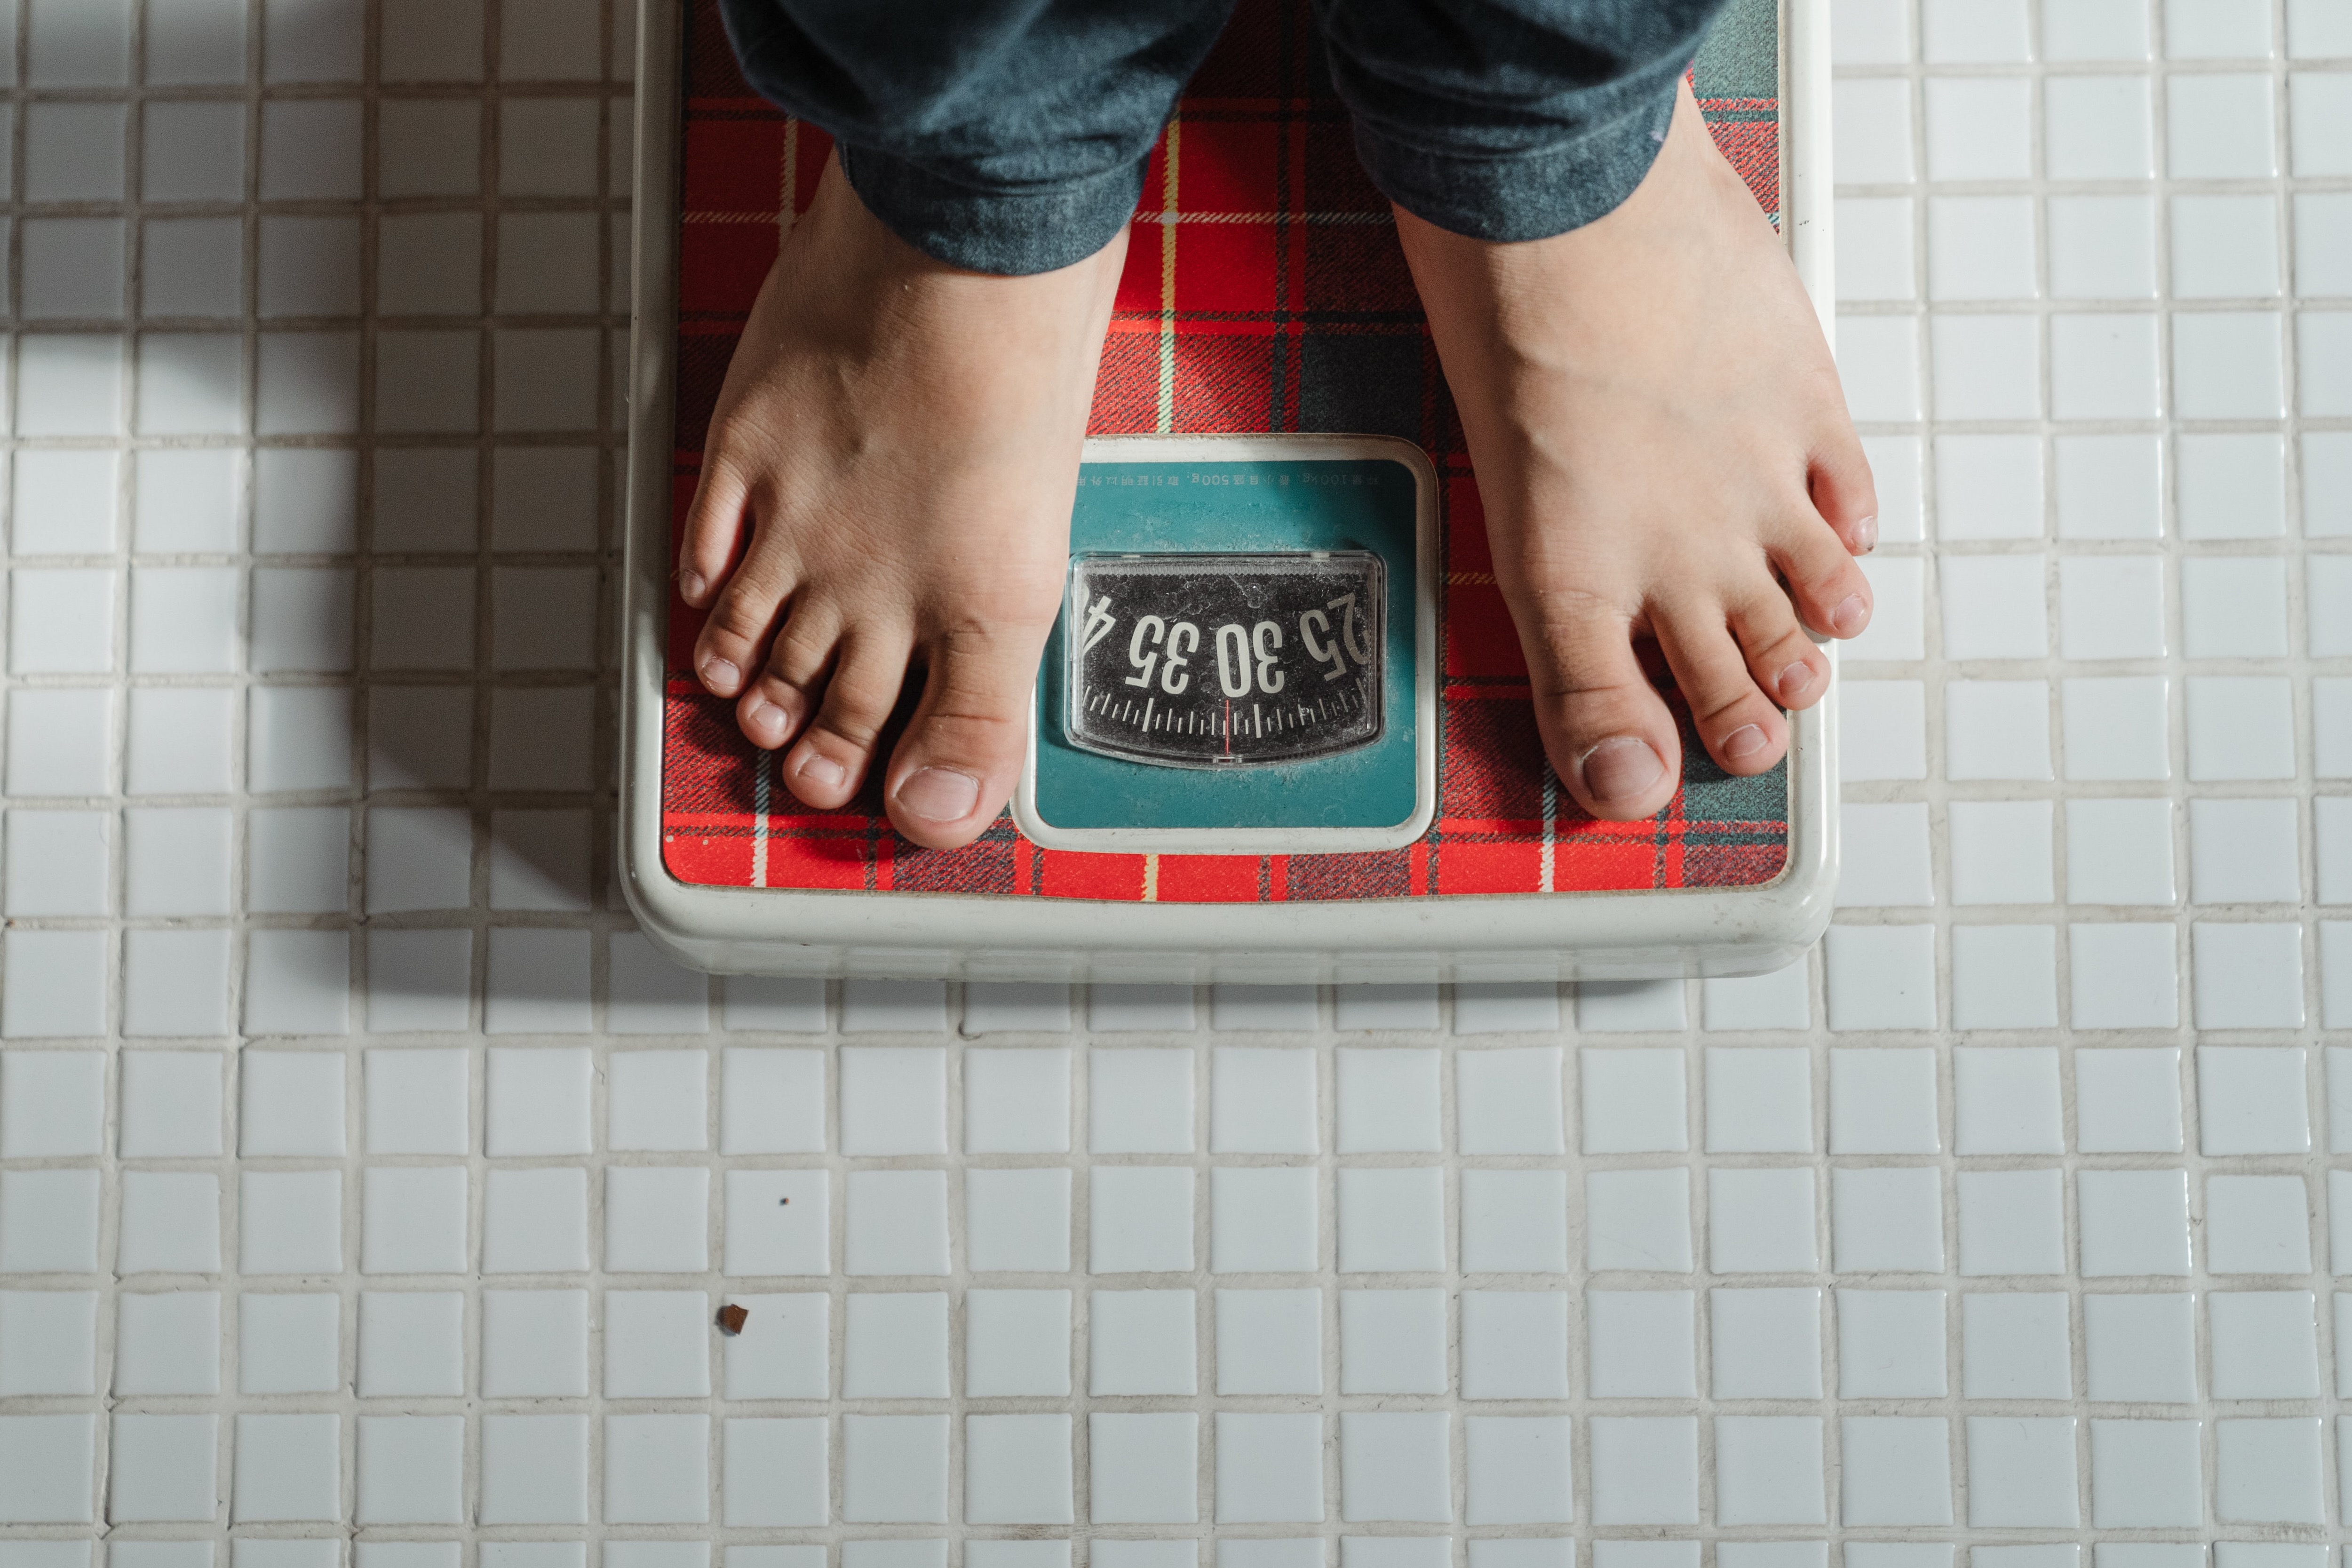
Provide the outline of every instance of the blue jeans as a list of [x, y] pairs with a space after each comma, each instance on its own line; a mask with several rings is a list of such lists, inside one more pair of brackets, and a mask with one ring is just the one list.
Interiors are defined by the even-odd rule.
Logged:
[[[940, 260], [985, 273], [1030, 274], [1073, 264], [1102, 248], [1136, 210], [1150, 146], [1231, 13], [1235, 0], [720, 0], [726, 26], [749, 81], [772, 102], [835, 136], [847, 177], [866, 205], [901, 237]], [[1312, 0], [1330, 81], [1351, 112], [1358, 155], [1373, 182], [1395, 205], [1444, 229], [1496, 242], [1540, 238], [1580, 226], [1615, 208], [1648, 172], [1671, 118], [1676, 82], [1724, 0]]]

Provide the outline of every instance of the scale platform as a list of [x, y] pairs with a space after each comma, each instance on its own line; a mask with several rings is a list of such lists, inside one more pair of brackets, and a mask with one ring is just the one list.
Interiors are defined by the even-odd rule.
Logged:
[[[1793, 715], [1788, 761], [1754, 779], [1723, 774], [1685, 723], [1683, 787], [1658, 817], [1628, 824], [1591, 819], [1557, 784], [1538, 740], [1519, 647], [1496, 584], [1468, 458], [1383, 200], [1356, 167], [1345, 111], [1312, 67], [1308, 9], [1295, 0], [1244, 0], [1155, 150], [1104, 355], [1074, 511], [1064, 610], [1039, 669], [1027, 764], [1012, 807], [971, 847], [932, 852], [898, 837], [873, 794], [829, 813], [798, 804], [688, 667], [700, 617], [673, 595], [674, 525], [695, 489], [709, 413], [754, 293], [831, 151], [824, 134], [779, 114], [739, 78], [712, 0], [643, 0], [621, 829], [626, 895], [646, 932], [683, 962], [717, 972], [1138, 981], [1613, 979], [1756, 973], [1790, 962], [1827, 924], [1835, 870], [1832, 703]], [[1784, 233], [1815, 300], [1830, 300], [1826, 0], [1735, 0], [1697, 58], [1695, 85], [1714, 134]]]

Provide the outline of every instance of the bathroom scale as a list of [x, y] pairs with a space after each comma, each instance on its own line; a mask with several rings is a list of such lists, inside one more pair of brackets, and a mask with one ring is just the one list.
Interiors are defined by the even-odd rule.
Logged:
[[[674, 530], [695, 489], [712, 405], [755, 292], [832, 151], [823, 132], [782, 115], [742, 82], [712, 0], [645, 0], [642, 8], [620, 846], [625, 891], [645, 931], [683, 963], [724, 972], [1001, 978], [1233, 981], [1630, 978], [1763, 972], [1794, 959], [1827, 922], [1835, 863], [1831, 703], [1792, 715], [1787, 762], [1753, 779], [1727, 776], [1706, 757], [1661, 665], [1656, 679], [1685, 727], [1682, 788], [1657, 817], [1626, 824], [1587, 817], [1551, 773], [1535, 728], [1528, 673], [1489, 560], [1474, 475], [1384, 201], [1356, 165], [1347, 115], [1322, 76], [1307, 7], [1298, 0], [1244, 0], [1154, 149], [1105, 349], [1072, 515], [1061, 606], [1034, 689], [1027, 756], [1014, 800], [976, 844], [946, 853], [916, 847], [891, 829], [874, 784], [842, 811], [803, 806], [689, 668], [700, 616], [673, 595]], [[1829, 300], [1826, 0], [1734, 0], [1693, 66], [1709, 129], [1784, 235], [1813, 299]]]

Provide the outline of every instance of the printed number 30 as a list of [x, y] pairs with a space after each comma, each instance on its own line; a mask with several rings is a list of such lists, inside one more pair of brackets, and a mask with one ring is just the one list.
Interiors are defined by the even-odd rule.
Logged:
[[1253, 681], [1252, 658], [1255, 661], [1255, 689], [1269, 697], [1281, 691], [1287, 678], [1276, 665], [1284, 638], [1279, 625], [1272, 621], [1261, 621], [1246, 631], [1239, 623], [1228, 623], [1216, 629], [1217, 672], [1221, 692], [1229, 699], [1250, 695]]

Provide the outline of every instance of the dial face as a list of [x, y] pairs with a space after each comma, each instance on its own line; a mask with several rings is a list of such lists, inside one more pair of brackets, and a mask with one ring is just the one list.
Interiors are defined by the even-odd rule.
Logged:
[[1220, 768], [1292, 763], [1363, 746], [1381, 736], [1385, 567], [1371, 551], [1235, 553], [1089, 554], [1074, 560], [1064, 646], [1067, 650], [1066, 731], [1073, 746], [1163, 767]]

